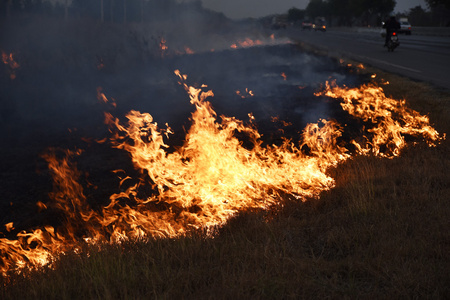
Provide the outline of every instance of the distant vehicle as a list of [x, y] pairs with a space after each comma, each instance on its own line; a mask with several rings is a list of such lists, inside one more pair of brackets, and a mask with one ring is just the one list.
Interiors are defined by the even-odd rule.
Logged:
[[401, 27], [399, 31], [398, 29], [398, 33], [405, 33], [407, 35], [411, 35], [411, 24], [406, 20], [401, 20], [400, 18], [400, 25]]
[[316, 17], [312, 26], [312, 27], [316, 32], [317, 30], [325, 32], [326, 30], [326, 21], [324, 17]]
[[326, 25], [324, 24], [313, 24], [312, 27], [316, 32], [317, 30], [325, 32], [326, 30]]
[[304, 20], [302, 23], [302, 28], [303, 30], [308, 29], [306, 30], [311, 30], [313, 26], [312, 22], [308, 20]]

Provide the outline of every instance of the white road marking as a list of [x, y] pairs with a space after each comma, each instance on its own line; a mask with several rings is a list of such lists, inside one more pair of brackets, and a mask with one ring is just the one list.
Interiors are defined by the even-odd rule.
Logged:
[[386, 61], [377, 59], [371, 58], [364, 56], [358, 56], [360, 57], [367, 60], [372, 61], [379, 63], [380, 63], [391, 66], [397, 68], [402, 69], [413, 72], [418, 73], [422, 73], [422, 71], [415, 69], [410, 68], [395, 64], [387, 62]]

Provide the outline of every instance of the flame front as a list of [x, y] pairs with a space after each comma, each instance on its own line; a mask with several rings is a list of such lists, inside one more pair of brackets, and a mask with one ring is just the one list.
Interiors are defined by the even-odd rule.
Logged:
[[[172, 153], [164, 151], [168, 147], [164, 142], [164, 133], [170, 133], [170, 128], [161, 133], [149, 114], [132, 111], [127, 115], [129, 125], [121, 126], [118, 119], [108, 118], [120, 133], [112, 140], [116, 147], [128, 151], [131, 155], [134, 165], [148, 174], [159, 193], [156, 197], [142, 200], [146, 202], [163, 201], [182, 209], [182, 218], [188, 221], [188, 227], [210, 226], [223, 223], [234, 213], [244, 209], [260, 207], [264, 208], [276, 202], [282, 192], [302, 199], [317, 196], [320, 192], [333, 186], [333, 180], [325, 174], [326, 167], [345, 156], [340, 153], [333, 153], [335, 159], [323, 159], [323, 152], [328, 143], [333, 145], [334, 141], [325, 141], [317, 151], [318, 156], [306, 156], [293, 144], [287, 141], [281, 146], [261, 147], [260, 136], [256, 129], [234, 118], [221, 116], [223, 122], [219, 123], [210, 103], [205, 98], [213, 96], [212, 92], [189, 86], [184, 82], [187, 77], [176, 72], [189, 95], [192, 103], [197, 109], [192, 115], [192, 124], [183, 147]], [[330, 122], [326, 123], [316, 134], [316, 139], [326, 140], [325, 136], [336, 132]], [[240, 140], [235, 137], [235, 132], [244, 133], [252, 143], [251, 149], [245, 148]], [[170, 224], [170, 228], [183, 232], [186, 228]], [[311, 131], [305, 130], [304, 137], [311, 138]], [[195, 209], [196, 213], [189, 213]]]
[[429, 118], [407, 107], [404, 100], [399, 101], [385, 96], [382, 88], [372, 85], [364, 85], [359, 88], [340, 88], [327, 83], [327, 89], [315, 95], [325, 95], [334, 98], [342, 99], [341, 107], [351, 115], [368, 123], [370, 136], [365, 136], [366, 143], [353, 141], [361, 154], [372, 153], [377, 156], [388, 157], [398, 156], [401, 150], [406, 146], [405, 135], [420, 136], [432, 147], [446, 136], [441, 137], [437, 131], [429, 124]]
[[[50, 195], [52, 199], [50, 203], [38, 205], [43, 209], [53, 208], [64, 215], [62, 228], [45, 227], [18, 234], [16, 240], [0, 239], [1, 271], [4, 275], [18, 268], [49, 264], [58, 253], [76, 250], [85, 243], [116, 243], [125, 239], [155, 236], [162, 237], [171, 237], [183, 234], [194, 228], [207, 228], [225, 223], [236, 212], [254, 208], [266, 208], [279, 202], [284, 194], [302, 200], [320, 197], [320, 193], [333, 187], [335, 180], [326, 174], [327, 169], [351, 157], [350, 151], [338, 141], [344, 128], [333, 120], [321, 120], [314, 124], [308, 124], [297, 142], [286, 140], [280, 145], [263, 146], [260, 135], [251, 121], [247, 124], [232, 117], [221, 116], [221, 123], [207, 98], [214, 94], [204, 86], [196, 88], [187, 84], [187, 76], [175, 71], [180, 83], [189, 95], [191, 104], [196, 108], [192, 115], [192, 123], [182, 147], [170, 153], [166, 141], [172, 132], [171, 128], [160, 129], [150, 114], [131, 110], [127, 115], [128, 122], [123, 124], [109, 113], [105, 113], [105, 120], [114, 136], [110, 139], [112, 146], [129, 152], [134, 166], [144, 174], [139, 182], [110, 197], [110, 203], [99, 211], [94, 210], [88, 205], [82, 187], [78, 182], [79, 173], [69, 158], [80, 153], [67, 151], [64, 159], [56, 159], [56, 154], [52, 152], [44, 156], [54, 177], [54, 190]], [[341, 107], [351, 115], [373, 125], [370, 129], [371, 138], [366, 137], [367, 144], [353, 142], [360, 154], [372, 154], [389, 157], [397, 155], [405, 144], [403, 134], [422, 137], [432, 144], [443, 138], [429, 124], [428, 118], [406, 108], [404, 102], [387, 98], [379, 87], [368, 86], [352, 89], [327, 86], [327, 90], [316, 95], [342, 99]], [[153, 186], [154, 194], [138, 198], [140, 187], [145, 184]], [[100, 88], [98, 94], [101, 101], [108, 102]], [[246, 137], [246, 143], [236, 137], [237, 132]], [[4, 226], [8, 231], [13, 229], [13, 223]], [[129, 182], [130, 177], [124, 176], [121, 183]], [[127, 204], [123, 204], [123, 199], [128, 199]]]
[[230, 47], [234, 49], [241, 48], [246, 48], [250, 47], [263, 45], [263, 42], [260, 40], [253, 40], [249, 38], [246, 38], [242, 40], [238, 40], [237, 43], [232, 44]]

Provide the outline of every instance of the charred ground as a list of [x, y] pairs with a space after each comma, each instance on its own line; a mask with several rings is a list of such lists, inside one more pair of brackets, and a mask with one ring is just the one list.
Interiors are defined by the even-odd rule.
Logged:
[[[122, 168], [133, 174], [133, 168], [126, 153], [95, 141], [109, 136], [108, 128], [103, 122], [103, 112], [109, 112], [125, 122], [124, 115], [132, 109], [150, 113], [160, 125], [167, 123], [174, 131], [167, 143], [174, 149], [182, 145], [185, 133], [188, 129], [193, 108], [184, 90], [179, 85], [173, 71], [179, 68], [195, 85], [206, 84], [216, 94], [210, 100], [218, 115], [233, 116], [248, 123], [248, 113], [255, 115], [254, 123], [266, 144], [279, 144], [285, 139], [299, 140], [304, 126], [321, 118], [333, 118], [344, 124], [351, 124], [352, 120], [335, 101], [313, 95], [328, 79], [351, 86], [367, 82], [370, 78], [356, 74], [355, 68], [346, 66], [333, 59], [315, 56], [304, 52], [296, 45], [268, 38], [268, 33], [258, 34], [266, 37], [262, 45], [232, 49], [230, 45], [244, 39], [239, 35], [228, 39], [229, 44], [209, 45], [219, 50], [204, 50], [193, 54], [179, 53], [174, 50], [162, 53], [155, 35], [147, 36], [130, 27], [128, 31], [114, 25], [95, 25], [89, 34], [77, 27], [78, 23], [65, 24], [56, 30], [53, 22], [47, 21], [34, 28], [31, 23], [15, 24], [15, 34], [33, 36], [26, 44], [11, 33], [4, 37], [6, 48], [11, 50], [20, 67], [14, 70], [4, 63], [0, 67], [4, 79], [0, 87], [2, 98], [2, 138], [4, 142], [1, 151], [3, 200], [0, 218], [3, 224], [14, 222], [17, 231], [48, 222], [52, 225], [59, 218], [50, 211], [38, 214], [37, 202], [47, 203], [52, 187], [51, 178], [42, 155], [50, 149], [82, 149], [85, 153], [76, 158], [90, 205], [96, 208], [106, 203], [110, 194], [118, 191], [118, 177], [111, 171]], [[100, 102], [98, 98], [98, 87], [116, 107]], [[359, 131], [358, 124], [354, 123], [355, 132]], [[154, 40], [150, 46], [147, 39]], [[241, 142], [246, 143], [244, 135]]]

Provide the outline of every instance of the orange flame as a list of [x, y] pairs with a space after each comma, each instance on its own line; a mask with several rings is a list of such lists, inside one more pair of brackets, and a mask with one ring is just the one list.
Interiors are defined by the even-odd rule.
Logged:
[[238, 40], [235, 44], [234, 42], [230, 47], [234, 49], [236, 49], [240, 47], [242, 48], [246, 48], [255, 46], [259, 46], [265, 44], [260, 40], [253, 40], [249, 38], [246, 38], [242, 40]]
[[[54, 188], [50, 195], [52, 201], [46, 204], [39, 203], [40, 210], [53, 209], [64, 215], [61, 227], [56, 228], [49, 226], [18, 233], [15, 240], [0, 238], [1, 270], [3, 275], [22, 268], [51, 264], [58, 253], [77, 251], [85, 243], [119, 243], [123, 240], [153, 236], [170, 237], [181, 235], [194, 228], [207, 228], [225, 223], [236, 212], [253, 208], [266, 208], [277, 203], [282, 195], [289, 195], [302, 201], [319, 197], [320, 193], [333, 187], [335, 180], [326, 174], [327, 169], [351, 157], [350, 151], [338, 142], [344, 129], [334, 121], [321, 120], [314, 124], [308, 124], [297, 142], [285, 140], [283, 144], [263, 147], [259, 133], [254, 127], [232, 117], [221, 116], [220, 124], [208, 98], [214, 94], [204, 86], [196, 88], [187, 84], [187, 76], [174, 71], [196, 109], [192, 114], [192, 123], [182, 147], [172, 152], [168, 152], [166, 140], [172, 132], [171, 128], [160, 129], [150, 114], [131, 110], [127, 115], [128, 122], [124, 125], [110, 114], [105, 112], [105, 120], [114, 134], [110, 140], [113, 146], [128, 152], [135, 167], [145, 174], [137, 183], [125, 188], [125, 183], [132, 182], [130, 177], [125, 174], [120, 181], [122, 192], [110, 195], [109, 204], [98, 211], [90, 208], [82, 186], [77, 182], [81, 174], [69, 159], [76, 155], [81, 155], [81, 151], [66, 151], [63, 159], [58, 159], [54, 150], [45, 155], [54, 180]], [[391, 157], [397, 155], [405, 145], [403, 134], [421, 136], [432, 145], [443, 138], [430, 125], [427, 117], [405, 107], [405, 102], [385, 97], [381, 88], [366, 85], [359, 88], [341, 88], [327, 84], [326, 90], [316, 94], [342, 100], [341, 107], [353, 116], [373, 124], [366, 144], [353, 142], [360, 153]], [[139, 188], [144, 185], [152, 185], [156, 194], [139, 197]], [[247, 137], [251, 145], [246, 147], [236, 136], [236, 131]], [[13, 230], [13, 223], [7, 223], [6, 230]], [[124, 198], [131, 204], [123, 205]]]
[[432, 146], [444, 139], [446, 135], [441, 136], [429, 123], [429, 118], [409, 108], [405, 104], [405, 100], [399, 101], [385, 96], [382, 88], [371, 85], [364, 85], [358, 88], [340, 88], [327, 82], [325, 91], [315, 94], [318, 95], [325, 95], [334, 98], [338, 98], [342, 100], [341, 107], [351, 115], [372, 124], [372, 128], [367, 131], [372, 135], [365, 137], [367, 144], [362, 144], [355, 141], [353, 142], [361, 154], [371, 153], [377, 156], [388, 157], [398, 156], [401, 150], [406, 146], [405, 135], [417, 136], [421, 136]]
[[166, 41], [162, 36], [159, 43], [159, 46], [161, 58], [163, 58], [167, 55], [168, 47], [166, 43]]
[[186, 46], [184, 49], [186, 54], [194, 54], [195, 52], [193, 50]]
[[103, 92], [103, 88], [101, 87], [97, 87], [97, 99], [101, 102], [105, 104], [110, 103], [111, 106], [115, 108], [116, 106], [116, 104], [114, 99], [113, 97], [110, 101]]
[[247, 88], [246, 87], [245, 91], [242, 92], [238, 90], [236, 91], [236, 95], [240, 96], [243, 99], [251, 97], [255, 96], [254, 95], [253, 91], [252, 91]]

